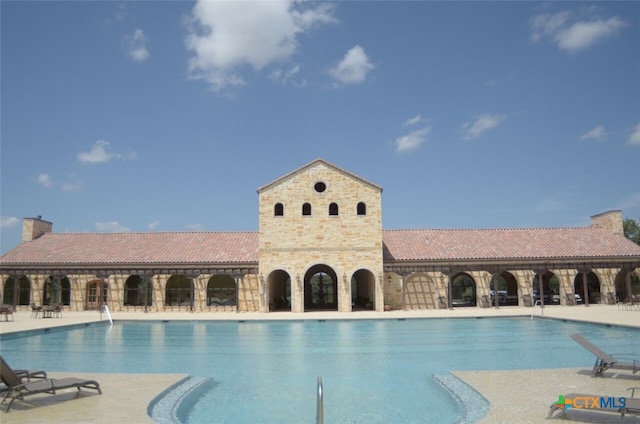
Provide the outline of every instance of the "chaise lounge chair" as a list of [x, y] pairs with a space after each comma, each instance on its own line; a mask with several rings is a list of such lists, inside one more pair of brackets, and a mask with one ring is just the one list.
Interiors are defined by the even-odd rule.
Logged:
[[[551, 405], [547, 418], [551, 419], [556, 411], [561, 410], [563, 419], [566, 415], [567, 410], [587, 411], [609, 413], [620, 413], [622, 418], [627, 414], [640, 414], [640, 398], [628, 397], [625, 398], [624, 406], [622, 406], [622, 402], [619, 397], [614, 398], [607, 396], [601, 396], [589, 394], [570, 393], [561, 397], [564, 401], [564, 405], [555, 402]], [[594, 400], [603, 398], [608, 401], [608, 406], [603, 406], [598, 403], [597, 407], [590, 403]], [[565, 405], [573, 405], [577, 405], [566, 408]], [[612, 402], [613, 398], [617, 401]]]
[[634, 358], [637, 355], [629, 354], [608, 354], [579, 334], [574, 334], [570, 336], [585, 348], [596, 356], [596, 361], [593, 368], [593, 376], [602, 376], [603, 372], [610, 368], [615, 369], [631, 371], [635, 374], [636, 372], [640, 371], [640, 357]]
[[[41, 379], [42, 378], [47, 379], [47, 374], [44, 370], [39, 370], [13, 369], [14, 373], [19, 377], [22, 382], [29, 381], [33, 378]], [[8, 388], [4, 383], [0, 382], [0, 393], [4, 393]], [[0, 360], [6, 364], [1, 356], [0, 355]]]
[[47, 379], [45, 378], [35, 381], [22, 382], [20, 375], [10, 368], [0, 355], [0, 375], [2, 382], [8, 387], [1, 403], [3, 403], [9, 398], [10, 400], [4, 411], [8, 413], [12, 405], [15, 400], [19, 399], [23, 400], [27, 396], [45, 393], [55, 395], [57, 390], [76, 388], [79, 392], [82, 388], [97, 390], [100, 394], [102, 393], [98, 382], [91, 380], [86, 380], [78, 378]]

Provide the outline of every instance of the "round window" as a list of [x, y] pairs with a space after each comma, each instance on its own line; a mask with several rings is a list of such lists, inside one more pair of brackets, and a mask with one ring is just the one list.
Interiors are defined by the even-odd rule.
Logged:
[[321, 193], [325, 191], [326, 189], [326, 184], [322, 182], [317, 182], [314, 186], [315, 191], [319, 193]]

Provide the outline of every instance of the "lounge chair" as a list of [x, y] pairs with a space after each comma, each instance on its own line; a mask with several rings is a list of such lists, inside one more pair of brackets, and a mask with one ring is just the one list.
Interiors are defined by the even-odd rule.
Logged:
[[[555, 401], [551, 406], [548, 414], [547, 419], [552, 418], [556, 411], [561, 410], [564, 418], [567, 410], [572, 410], [587, 411], [609, 413], [620, 413], [622, 418], [627, 414], [640, 414], [640, 398], [628, 397], [624, 398], [624, 407], [620, 397], [613, 398], [608, 396], [601, 396], [589, 394], [571, 393], [563, 396], [565, 404], [570, 405], [578, 404], [580, 406], [565, 408], [565, 406]], [[591, 403], [596, 399], [600, 399], [603, 398], [607, 400], [607, 406], [603, 406], [598, 402], [595, 406]]]
[[22, 378], [12, 369], [8, 365], [0, 355], [0, 376], [2, 381], [7, 387], [6, 393], [3, 398], [2, 403], [10, 399], [4, 411], [8, 413], [15, 400], [19, 399], [23, 400], [27, 396], [45, 393], [55, 395], [57, 390], [76, 388], [79, 392], [82, 388], [97, 390], [100, 394], [102, 393], [98, 382], [93, 380], [86, 380], [74, 377], [58, 379], [53, 379], [43, 378], [37, 381], [22, 382]]
[[[47, 374], [44, 370], [39, 370], [13, 369], [14, 373], [20, 378], [22, 382], [26, 381], [30, 381], [35, 378], [39, 379], [42, 378], [47, 379]], [[9, 389], [4, 383], [0, 383], [0, 393], [4, 392]], [[0, 362], [7, 364], [1, 356], [0, 355]]]
[[602, 376], [603, 372], [609, 369], [615, 369], [631, 371], [635, 374], [636, 372], [640, 371], [640, 357], [633, 358], [638, 355], [630, 354], [608, 354], [579, 334], [572, 334], [571, 337], [585, 348], [596, 356], [596, 361], [593, 368], [593, 376]]

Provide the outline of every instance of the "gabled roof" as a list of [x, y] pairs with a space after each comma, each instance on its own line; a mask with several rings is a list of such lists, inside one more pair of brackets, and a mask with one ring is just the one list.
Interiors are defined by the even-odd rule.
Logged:
[[148, 233], [48, 233], [34, 240], [24, 242], [0, 258], [0, 265], [27, 264], [44, 264], [57, 265], [74, 264], [78, 265], [105, 264], [111, 265], [128, 264], [219, 264], [258, 263], [258, 232], [150, 232]]
[[637, 258], [640, 262], [640, 247], [622, 235], [618, 235], [605, 228], [579, 227], [575, 228], [486, 229], [461, 229], [383, 230], [384, 254], [384, 261], [403, 260], [411, 261], [418, 260], [488, 260], [594, 258]]
[[350, 177], [376, 189], [382, 191], [382, 187], [379, 186], [348, 171], [326, 161], [320, 158], [318, 158], [286, 174], [269, 183], [258, 188], [258, 193], [262, 192], [287, 180], [319, 164], [323, 164], [325, 166]]

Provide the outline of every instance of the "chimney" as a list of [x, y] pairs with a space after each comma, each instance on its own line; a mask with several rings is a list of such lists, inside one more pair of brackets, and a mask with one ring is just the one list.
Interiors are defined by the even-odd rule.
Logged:
[[24, 218], [23, 223], [22, 242], [29, 241], [36, 239], [46, 233], [52, 232], [52, 223], [47, 221], [42, 220], [41, 214], [34, 218]]
[[614, 210], [612, 211], [605, 212], [592, 216], [591, 217], [591, 227], [600, 228], [606, 228], [612, 231], [613, 233], [622, 235], [624, 234], [622, 213], [621, 210]]

